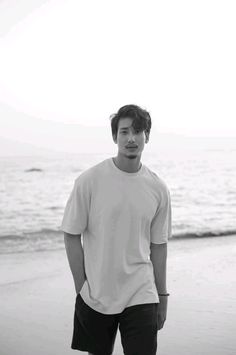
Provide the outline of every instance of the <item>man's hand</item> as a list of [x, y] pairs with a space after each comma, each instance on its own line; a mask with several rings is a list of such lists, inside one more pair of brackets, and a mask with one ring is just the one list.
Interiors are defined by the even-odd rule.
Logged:
[[158, 318], [158, 330], [162, 329], [164, 325], [166, 319], [167, 313], [168, 296], [159, 296], [159, 300], [160, 302], [158, 305], [158, 309], [157, 314]]

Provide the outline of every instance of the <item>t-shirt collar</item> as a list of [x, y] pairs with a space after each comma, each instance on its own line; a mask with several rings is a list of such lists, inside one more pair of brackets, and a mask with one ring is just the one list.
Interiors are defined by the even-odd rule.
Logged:
[[120, 174], [124, 176], [131, 176], [129, 177], [137, 176], [141, 175], [143, 173], [144, 167], [142, 163], [141, 164], [141, 168], [136, 172], [130, 173], [122, 170], [117, 167], [114, 162], [112, 157], [108, 159], [110, 160], [109, 161], [110, 165], [115, 172]]

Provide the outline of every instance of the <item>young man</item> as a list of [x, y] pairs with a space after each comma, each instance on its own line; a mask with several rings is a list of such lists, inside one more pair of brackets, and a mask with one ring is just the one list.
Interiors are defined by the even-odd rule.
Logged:
[[[157, 333], [163, 326], [166, 318], [168, 293], [166, 287], [167, 240], [171, 235], [171, 204], [169, 191], [165, 183], [153, 172], [141, 162], [141, 156], [145, 145], [148, 141], [151, 127], [151, 119], [149, 113], [136, 105], [126, 105], [110, 118], [113, 140], [118, 146], [117, 156], [105, 160], [85, 171], [75, 180], [74, 187], [66, 206], [61, 228], [64, 232], [66, 250], [75, 285], [76, 293], [72, 348], [96, 355], [108, 355], [112, 354], [118, 326], [125, 355], [155, 355], [157, 348]], [[83, 247], [80, 241], [83, 233]]]

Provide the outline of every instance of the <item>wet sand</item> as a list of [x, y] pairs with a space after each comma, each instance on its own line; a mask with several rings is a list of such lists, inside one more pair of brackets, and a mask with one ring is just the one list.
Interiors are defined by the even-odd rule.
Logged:
[[[236, 327], [236, 306], [235, 302], [236, 286], [236, 236], [226, 236], [216, 237], [173, 240], [169, 242], [168, 255], [168, 289], [171, 294], [169, 298], [168, 316], [164, 327], [158, 334], [158, 355], [235, 355], [236, 343], [235, 337]], [[72, 277], [64, 250], [36, 252], [0, 255], [0, 355], [51, 355], [84, 354], [88, 353], [70, 349], [72, 332], [75, 295]], [[123, 353], [118, 331], [113, 355], [121, 355]]]

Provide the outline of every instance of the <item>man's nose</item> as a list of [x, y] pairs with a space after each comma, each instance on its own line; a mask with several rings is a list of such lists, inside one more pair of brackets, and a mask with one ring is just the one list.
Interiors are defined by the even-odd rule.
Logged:
[[134, 134], [131, 132], [130, 134], [129, 132], [128, 141], [129, 142], [134, 142], [135, 140]]

